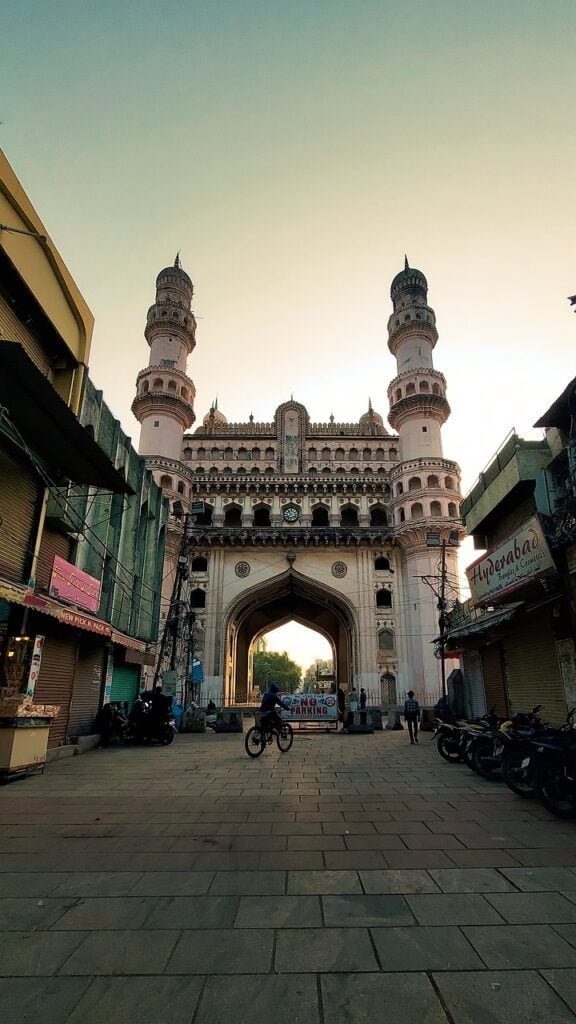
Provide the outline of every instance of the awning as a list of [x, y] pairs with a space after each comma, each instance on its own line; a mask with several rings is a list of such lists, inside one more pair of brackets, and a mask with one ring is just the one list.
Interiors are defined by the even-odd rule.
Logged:
[[146, 652], [146, 644], [142, 641], [117, 631], [107, 622], [94, 616], [76, 610], [50, 598], [45, 598], [24, 586], [0, 580], [0, 597], [10, 602], [17, 603], [42, 614], [50, 615], [65, 625], [85, 631], [91, 632], [111, 639], [115, 643], [138, 652]]
[[514, 602], [497, 611], [485, 614], [460, 626], [448, 631], [445, 638], [449, 644], [465, 638], [486, 632], [511, 619], [526, 602]]
[[0, 344], [0, 404], [6, 408], [10, 419], [31, 449], [38, 454], [49, 470], [51, 475], [80, 484], [88, 484], [118, 493], [135, 493], [105, 453], [84, 428], [44, 375], [39, 371], [18, 342], [2, 340]]

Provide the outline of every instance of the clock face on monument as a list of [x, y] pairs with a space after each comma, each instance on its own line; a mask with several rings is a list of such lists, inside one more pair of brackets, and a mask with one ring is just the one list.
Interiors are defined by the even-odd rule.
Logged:
[[294, 523], [298, 521], [300, 515], [300, 511], [297, 505], [290, 504], [283, 507], [283, 516], [284, 520], [288, 523]]

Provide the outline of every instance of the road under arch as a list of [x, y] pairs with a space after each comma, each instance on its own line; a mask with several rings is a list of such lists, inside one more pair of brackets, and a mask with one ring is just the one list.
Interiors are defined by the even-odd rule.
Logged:
[[352, 609], [338, 593], [290, 569], [274, 579], [245, 593], [232, 609], [225, 625], [225, 695], [228, 703], [246, 703], [248, 696], [250, 646], [255, 638], [270, 630], [293, 620], [322, 634], [331, 644], [334, 654], [335, 673], [339, 684], [347, 688], [353, 677], [356, 642], [356, 627]]

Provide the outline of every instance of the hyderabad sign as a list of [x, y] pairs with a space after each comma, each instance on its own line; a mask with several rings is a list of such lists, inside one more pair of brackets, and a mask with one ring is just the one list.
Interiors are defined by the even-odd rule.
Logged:
[[282, 696], [284, 703], [290, 703], [290, 710], [282, 710], [281, 715], [283, 719], [290, 721], [314, 721], [337, 722], [338, 716], [337, 699], [335, 695], [297, 694]]
[[529, 520], [514, 534], [488, 552], [465, 570], [467, 576], [474, 604], [483, 604], [506, 595], [537, 576], [555, 567], [538, 519], [534, 517]]

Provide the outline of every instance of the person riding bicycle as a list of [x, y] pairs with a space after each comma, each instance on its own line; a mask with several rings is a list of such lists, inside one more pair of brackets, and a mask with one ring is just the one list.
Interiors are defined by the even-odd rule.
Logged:
[[281, 728], [281, 720], [280, 715], [275, 711], [276, 706], [282, 707], [286, 710], [290, 710], [290, 703], [282, 700], [278, 695], [280, 691], [280, 687], [275, 683], [271, 683], [262, 698], [260, 708], [260, 717], [262, 728], [268, 731], [275, 726]]

